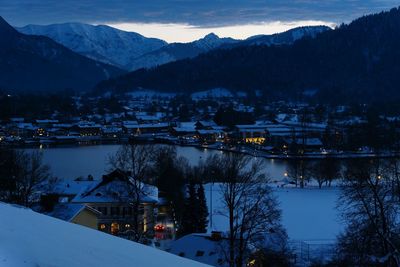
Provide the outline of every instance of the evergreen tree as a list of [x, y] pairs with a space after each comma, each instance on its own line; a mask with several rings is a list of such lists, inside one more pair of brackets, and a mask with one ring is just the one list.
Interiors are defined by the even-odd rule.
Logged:
[[209, 216], [205, 195], [204, 188], [202, 183], [200, 183], [197, 189], [197, 203], [198, 207], [197, 208], [198, 212], [197, 217], [198, 215], [197, 228], [197, 232], [201, 233], [205, 233], [207, 231], [208, 219], [208, 214]]
[[179, 233], [180, 236], [196, 232], [198, 223], [198, 211], [197, 213], [198, 207], [198, 202], [196, 192], [195, 185], [192, 181], [188, 186], [187, 191], [187, 196], [185, 199], [184, 208], [181, 226], [181, 229]]

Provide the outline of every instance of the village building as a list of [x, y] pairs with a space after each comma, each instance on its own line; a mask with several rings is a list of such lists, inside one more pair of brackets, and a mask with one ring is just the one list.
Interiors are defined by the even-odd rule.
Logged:
[[73, 126], [71, 130], [79, 133], [80, 136], [100, 136], [102, 133], [102, 127], [101, 125], [94, 122], [83, 121]]
[[194, 122], [178, 122], [176, 126], [171, 128], [171, 134], [174, 136], [186, 139], [189, 138], [196, 138], [196, 123]]
[[226, 134], [224, 130], [220, 129], [206, 129], [204, 130], [197, 130], [197, 135], [202, 142], [210, 143], [219, 142], [223, 142], [226, 136]]
[[[129, 235], [134, 219], [132, 204], [135, 198], [132, 188], [132, 177], [118, 169], [106, 175], [103, 175], [102, 179], [94, 181], [93, 185], [88, 188], [73, 198], [71, 202], [84, 204], [101, 212], [101, 214], [98, 219], [98, 229], [102, 231], [116, 235]], [[156, 215], [156, 210], [158, 199], [158, 191], [156, 187], [143, 184], [141, 192], [139, 197], [140, 201], [140, 222], [143, 233], [152, 233], [154, 228]]]
[[261, 144], [265, 142], [267, 135], [267, 125], [261, 124], [253, 124], [251, 125], [236, 125], [235, 128], [236, 134], [239, 140], [246, 143]]
[[195, 124], [196, 129], [199, 130], [209, 130], [214, 129], [216, 129], [214, 128], [218, 126], [214, 121], [197, 121]]
[[100, 212], [88, 206], [83, 204], [69, 203], [59, 203], [54, 206], [51, 211], [42, 213], [56, 218], [66, 221], [88, 227], [97, 230], [98, 228], [98, 218], [101, 214]]

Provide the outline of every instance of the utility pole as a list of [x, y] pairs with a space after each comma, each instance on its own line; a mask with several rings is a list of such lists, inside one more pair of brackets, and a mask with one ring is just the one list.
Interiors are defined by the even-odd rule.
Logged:
[[212, 211], [212, 204], [213, 200], [212, 195], [213, 195], [212, 193], [213, 187], [213, 183], [210, 183], [210, 214], [209, 212], [210, 216], [210, 230], [212, 230], [212, 220], [213, 216]]

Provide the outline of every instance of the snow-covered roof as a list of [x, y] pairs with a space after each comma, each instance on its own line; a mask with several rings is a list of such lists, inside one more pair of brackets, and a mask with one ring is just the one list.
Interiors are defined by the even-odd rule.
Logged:
[[198, 121], [198, 123], [205, 127], [214, 127], [218, 125], [213, 121]]
[[103, 127], [99, 124], [98, 124], [91, 122], [80, 122], [77, 126], [82, 129], [91, 128], [100, 128]]
[[38, 129], [39, 127], [31, 125], [33, 124], [31, 123], [18, 123], [17, 126], [17, 128], [21, 129], [25, 129], [34, 131]]
[[52, 125], [54, 126], [52, 127], [59, 128], [70, 128], [74, 125], [67, 123], [57, 123]]
[[180, 122], [177, 127], [173, 127], [173, 129], [177, 132], [195, 132], [196, 130], [195, 122]]
[[136, 120], [132, 120], [134, 121], [131, 120], [129, 121], [124, 121], [121, 123], [125, 126], [130, 125], [136, 125], [137, 127], [138, 123]]
[[[122, 171], [117, 170], [105, 176], [104, 175], [102, 180], [98, 180], [94, 181], [92, 185], [86, 188], [86, 190], [81, 192], [75, 196], [72, 202], [77, 203], [104, 203], [127, 202], [132, 201], [133, 190], [130, 190], [130, 182], [132, 177], [125, 175]], [[158, 203], [158, 189], [157, 187], [142, 183], [140, 187], [141, 187], [142, 194], [140, 197], [140, 201], [143, 203]]]
[[169, 127], [169, 124], [165, 122], [166, 123], [156, 123], [140, 124], [136, 127], [138, 128], [160, 128]]
[[211, 239], [210, 234], [189, 234], [171, 242], [170, 252], [179, 256], [201, 262], [207, 264], [215, 266], [229, 266], [224, 257], [222, 247], [224, 239], [217, 241]]
[[196, 131], [201, 135], [214, 134], [221, 134], [225, 132], [222, 130], [216, 129], [212, 129], [210, 130], [200, 130]]
[[1, 216], [0, 225], [0, 266], [15, 267], [25, 266], [29, 267], [38, 266], [69, 267], [92, 266], [104, 267], [108, 266], [131, 267], [157, 267], [161, 266], [168, 267], [174, 267], [185, 266], [189, 267], [206, 266], [200, 263], [180, 257], [143, 245], [79, 225], [70, 223], [37, 213], [29, 209], [18, 207], [0, 202], [0, 212]]
[[155, 115], [136, 115], [135, 113], [135, 115], [138, 120], [147, 121], [157, 121], [161, 118]]
[[105, 133], [118, 133], [122, 132], [122, 128], [114, 126], [103, 126], [102, 128], [102, 132]]
[[256, 124], [249, 124], [245, 125], [236, 125], [236, 128], [240, 130], [238, 131], [244, 131], [242, 130], [247, 131], [252, 129], [254, 130], [258, 129], [260, 130], [264, 130], [266, 129], [268, 125]]
[[13, 122], [24, 122], [25, 119], [23, 118], [10, 118], [10, 121]]
[[38, 119], [37, 118], [36, 123], [41, 124], [41, 123], [48, 124], [56, 123], [60, 122], [58, 120], [48, 119]]
[[60, 219], [66, 221], [70, 221], [79, 214], [82, 210], [86, 209], [92, 211], [93, 213], [97, 213], [100, 214], [100, 212], [89, 207], [84, 204], [74, 203], [59, 203], [54, 206], [52, 211], [43, 213], [45, 214], [52, 217]]
[[218, 98], [233, 97], [233, 95], [228, 89], [222, 88], [215, 88], [209, 90], [197, 92], [191, 94], [191, 98], [195, 100], [210, 98]]
[[81, 180], [83, 181], [75, 180], [72, 181], [68, 180], [62, 180], [57, 182], [54, 186], [51, 191], [51, 193], [55, 193], [63, 195], [76, 195], [87, 190], [97, 183], [99, 181]]

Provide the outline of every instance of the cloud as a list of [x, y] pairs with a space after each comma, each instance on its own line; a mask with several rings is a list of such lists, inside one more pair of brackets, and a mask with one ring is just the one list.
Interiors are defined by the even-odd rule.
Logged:
[[359, 16], [370, 13], [378, 12], [398, 5], [398, 1], [390, 0], [129, 0], [95, 0], [65, 0], [61, 1], [51, 0], [0, 0], [0, 14], [14, 25], [21, 26], [28, 24], [47, 24], [74, 21], [90, 23], [101, 23], [105, 24], [128, 23], [189, 24], [198, 27], [219, 27], [242, 24], [246, 25], [276, 21], [299, 21], [312, 20], [331, 21], [336, 23], [347, 22]]

